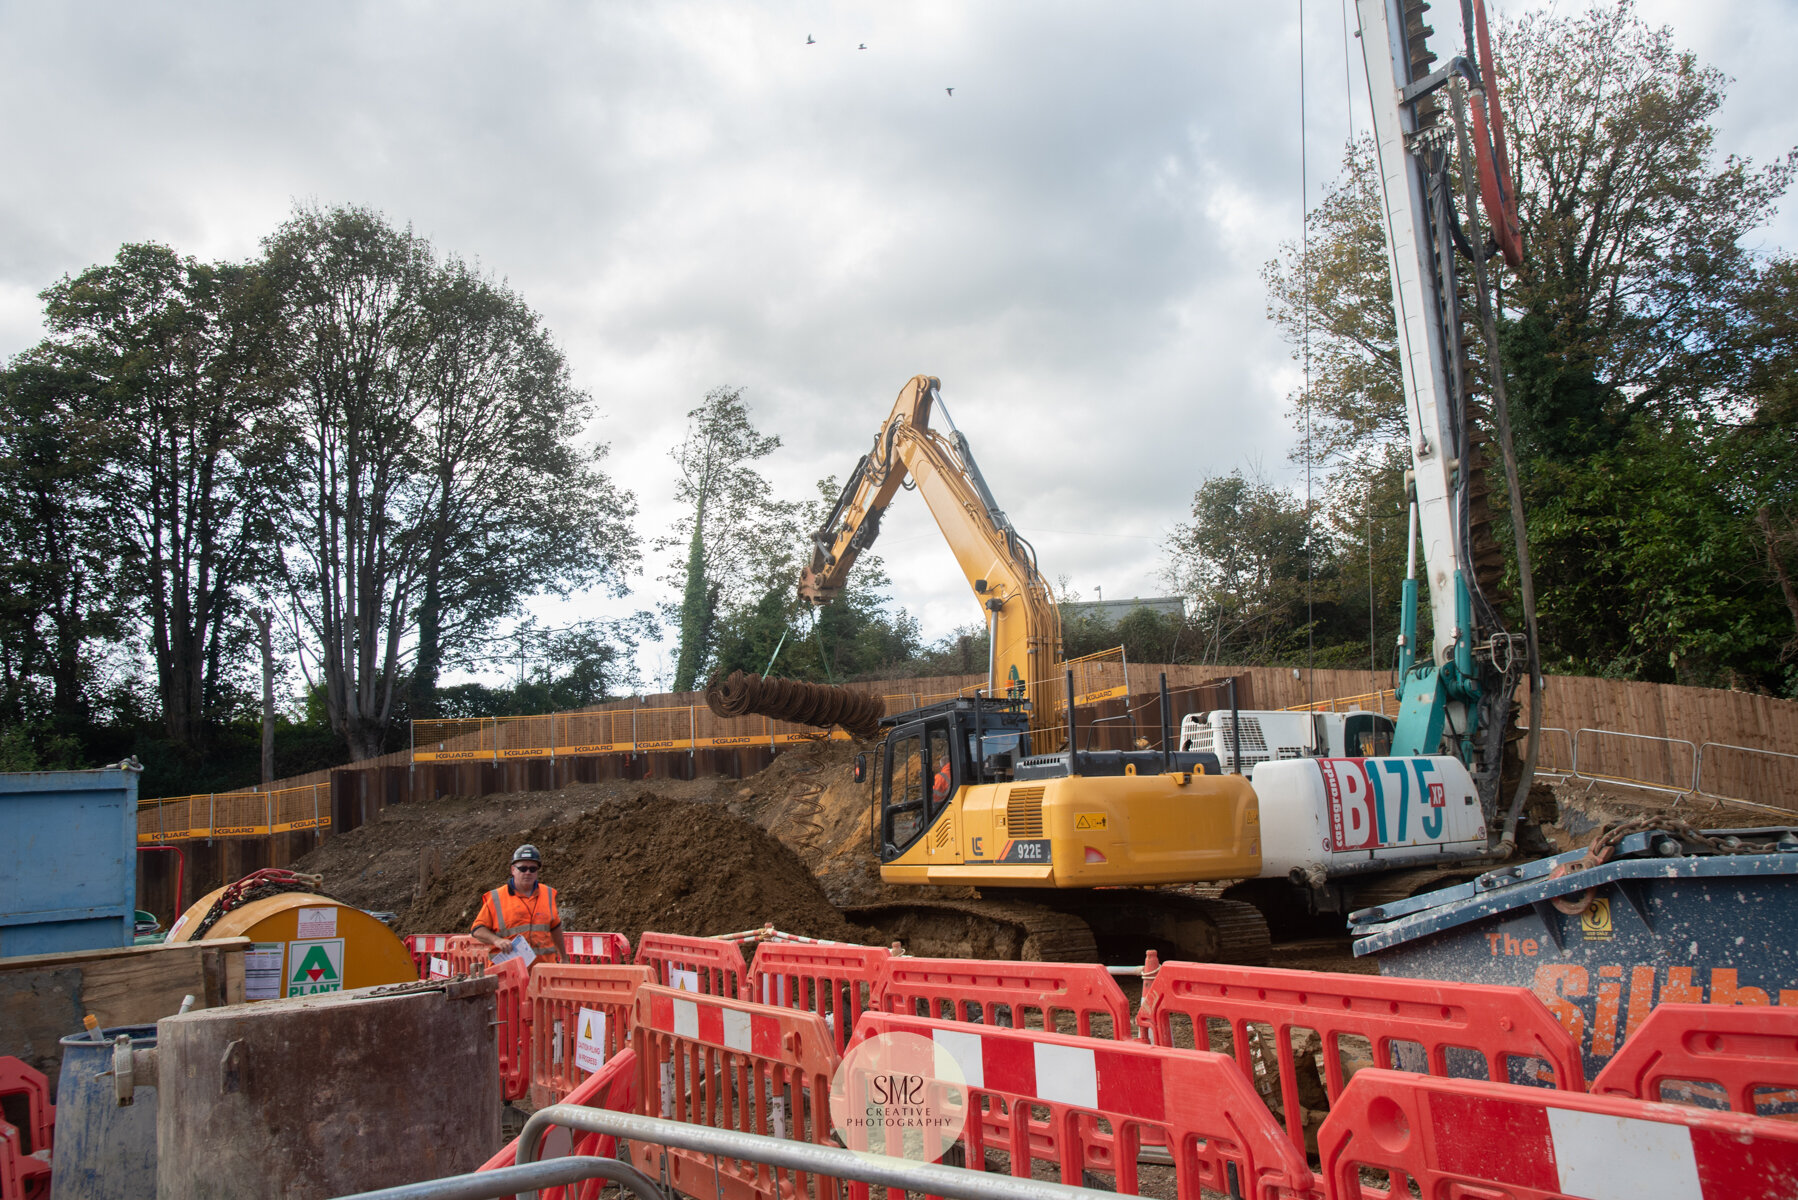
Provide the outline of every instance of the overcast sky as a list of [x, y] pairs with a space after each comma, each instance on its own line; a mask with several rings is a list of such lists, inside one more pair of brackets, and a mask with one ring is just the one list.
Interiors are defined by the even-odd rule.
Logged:
[[[1285, 399], [1299, 375], [1265, 316], [1259, 268], [1301, 228], [1298, 3], [744, 3], [26, 4], [0, 1], [0, 355], [20, 352], [42, 336], [38, 291], [136, 241], [157, 240], [204, 259], [246, 259], [298, 202], [365, 204], [509, 281], [546, 319], [603, 416], [587, 434], [611, 444], [613, 473], [638, 494], [646, 536], [672, 518], [670, 450], [689, 410], [714, 385], [741, 385], [761, 428], [784, 439], [767, 466], [781, 492], [799, 498], [824, 474], [846, 475], [911, 374], [936, 374], [1001, 503], [1038, 548], [1045, 571], [1090, 598], [1158, 594], [1162, 544], [1205, 475], [1253, 465], [1300, 487]], [[1736, 80], [1720, 120], [1723, 150], [1766, 161], [1798, 142], [1788, 57], [1798, 42], [1798, 4], [1768, 0], [1720, 4], [1646, 0], [1641, 11]], [[1310, 0], [1304, 10], [1311, 199], [1334, 174], [1344, 138], [1367, 125], [1359, 59], [1346, 80], [1342, 0]], [[936, 637], [981, 615], [920, 501], [901, 494], [879, 540], [900, 602]], [[632, 596], [538, 606], [555, 623], [653, 604], [663, 563], [649, 562]], [[1798, 217], [1785, 212], [1764, 237], [1767, 247], [1798, 245]], [[1432, 14], [1445, 53], [1457, 37], [1453, 2]]]

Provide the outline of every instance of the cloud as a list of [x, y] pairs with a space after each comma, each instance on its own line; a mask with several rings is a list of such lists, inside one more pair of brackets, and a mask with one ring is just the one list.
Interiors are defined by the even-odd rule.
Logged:
[[[205, 258], [245, 258], [299, 201], [367, 204], [511, 282], [546, 318], [603, 415], [587, 433], [612, 444], [612, 469], [641, 496], [645, 529], [672, 518], [668, 458], [686, 413], [712, 385], [743, 385], [762, 427], [784, 438], [772, 467], [787, 495], [807, 495], [818, 476], [847, 473], [910, 375], [936, 373], [1001, 502], [1036, 541], [1047, 573], [1115, 596], [1158, 591], [1159, 539], [1183, 517], [1199, 479], [1257, 459], [1286, 471], [1291, 357], [1266, 320], [1258, 269], [1300, 226], [1296, 13], [1262, 6], [1031, 3], [486, 5], [392, 2], [311, 8], [211, 4], [0, 7], [0, 94], [13, 118], [1, 129], [0, 352], [16, 352], [36, 339], [35, 292], [135, 240], [158, 239]], [[1796, 140], [1772, 56], [1798, 32], [1791, 11], [1765, 0], [1745, 19], [1659, 1], [1645, 10], [1693, 30], [1741, 77], [1725, 126], [1761, 146]], [[900, 497], [882, 540], [897, 600], [921, 615], [932, 637], [980, 615], [915, 496]], [[1307, 25], [1309, 184], [1314, 199], [1333, 172], [1349, 127], [1341, 12], [1311, 5]], [[1358, 60], [1348, 90], [1365, 107]]]

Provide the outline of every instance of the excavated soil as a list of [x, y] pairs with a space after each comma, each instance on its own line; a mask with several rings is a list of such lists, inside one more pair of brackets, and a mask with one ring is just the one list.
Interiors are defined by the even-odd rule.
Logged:
[[513, 849], [522, 841], [534, 842], [544, 857], [544, 879], [558, 889], [564, 924], [569, 928], [620, 931], [637, 940], [645, 929], [677, 934], [716, 935], [771, 923], [787, 933], [856, 942], [874, 935], [849, 924], [826, 897], [816, 878], [792, 850], [762, 829], [714, 803], [700, 803], [643, 791], [631, 799], [611, 800], [573, 819], [493, 836], [464, 849], [400, 916], [401, 933], [466, 931], [478, 911], [482, 893], [502, 882]]

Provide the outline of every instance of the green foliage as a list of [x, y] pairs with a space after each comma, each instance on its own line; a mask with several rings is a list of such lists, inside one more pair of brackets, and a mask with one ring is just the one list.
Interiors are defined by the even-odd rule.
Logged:
[[247, 594], [268, 571], [273, 551], [273, 472], [280, 453], [271, 363], [268, 294], [255, 267], [202, 264], [161, 245], [136, 244], [122, 247], [112, 262], [64, 279], [41, 294], [53, 340], [44, 348], [77, 377], [75, 407], [82, 419], [110, 431], [88, 487], [104, 495], [111, 518], [109, 533], [144, 624], [167, 736], [178, 745], [200, 751], [207, 728], [222, 719], [242, 691], [230, 677], [241, 656], [227, 652], [248, 633]]
[[681, 565], [667, 578], [678, 585], [682, 598], [677, 613], [679, 637], [672, 689], [689, 692], [716, 663], [720, 613], [737, 610], [796, 570], [795, 557], [804, 539], [798, 519], [803, 505], [775, 499], [767, 481], [753, 464], [779, 448], [780, 437], [763, 435], [754, 426], [740, 388], [718, 387], [709, 391], [701, 404], [689, 412], [686, 436], [670, 455], [677, 467], [675, 497], [688, 511], [653, 545], [659, 550], [682, 549]]
[[[1798, 600], [1781, 593], [1781, 563], [1798, 559], [1798, 472], [1792, 471], [1793, 260], [1756, 254], [1752, 238], [1794, 176], [1792, 154], [1764, 167], [1714, 154], [1715, 121], [1726, 81], [1620, 3], [1566, 14], [1538, 10], [1497, 28], [1497, 68], [1508, 116], [1526, 262], [1503, 286], [1500, 334], [1524, 488], [1545, 661], [1562, 669], [1793, 692]], [[1313, 383], [1307, 397], [1314, 452], [1330, 474], [1314, 562], [1317, 661], [1367, 645], [1370, 575], [1375, 645], [1386, 659], [1404, 552], [1402, 495], [1396, 475], [1409, 460], [1372, 146], [1350, 146], [1341, 178], [1309, 217], [1309, 257], [1290, 244], [1266, 270], [1270, 313], [1296, 351], [1308, 340]], [[1259, 596], [1290, 647], [1304, 636], [1287, 569]], [[1502, 476], [1489, 465], [1503, 549]], [[1474, 346], [1475, 378], [1487, 369]]]
[[1608, 450], [1575, 464], [1544, 464], [1530, 480], [1532, 551], [1539, 554], [1539, 614], [1546, 642], [1556, 650], [1550, 668], [1577, 674], [1603, 675], [1706, 686], [1766, 686], [1765, 666], [1777, 658], [1788, 622], [1777, 592], [1765, 586], [1765, 563], [1746, 533], [1750, 517], [1716, 483], [1715, 443], [1687, 421], [1667, 426], [1642, 416]]
[[1308, 516], [1302, 501], [1256, 476], [1238, 471], [1205, 479], [1194, 496], [1191, 524], [1178, 525], [1168, 545], [1170, 580], [1194, 601], [1193, 623], [1201, 644], [1193, 648], [1203, 662], [1270, 663], [1303, 651], [1309, 626], [1308, 609], [1315, 614], [1317, 600], [1334, 597], [1334, 563], [1326, 553], [1308, 557]]
[[[281, 489], [282, 581], [323, 682], [331, 721], [357, 758], [375, 755], [387, 744], [415, 664], [420, 703], [429, 709], [440, 664], [477, 645], [497, 620], [517, 612], [526, 596], [619, 577], [638, 555], [629, 521], [635, 503], [598, 469], [603, 447], [583, 451], [571, 442], [590, 410], [588, 398], [569, 383], [564, 359], [534, 314], [509, 290], [455, 261], [440, 264], [428, 243], [364, 208], [301, 209], [265, 242], [268, 275], [280, 299], [283, 359], [292, 365], [284, 383], [292, 449]], [[409, 665], [406, 650], [416, 644], [420, 661]]]
[[798, 600], [794, 575], [776, 578], [753, 603], [731, 611], [720, 624], [714, 671], [742, 670], [822, 682], [912, 674], [922, 646], [918, 622], [903, 609], [891, 613], [886, 591], [890, 584], [879, 556], [864, 554], [858, 561], [853, 578], [838, 598], [815, 610]]

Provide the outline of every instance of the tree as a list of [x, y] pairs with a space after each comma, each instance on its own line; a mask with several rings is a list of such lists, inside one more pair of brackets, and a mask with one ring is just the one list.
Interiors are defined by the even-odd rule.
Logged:
[[70, 365], [59, 347], [48, 344], [13, 359], [0, 373], [0, 721], [17, 739], [58, 725], [65, 735], [91, 718], [100, 650], [124, 637], [128, 587], [115, 537], [107, 469], [113, 438], [107, 426], [86, 408], [84, 373]]
[[203, 264], [156, 243], [122, 246], [113, 262], [65, 279], [43, 292], [48, 323], [69, 366], [82, 374], [80, 401], [84, 417], [117, 432], [102, 463], [117, 536], [145, 619], [166, 735], [180, 748], [199, 749], [206, 729], [228, 705], [226, 680], [236, 663], [224, 652], [227, 639], [247, 636], [246, 600], [268, 569], [272, 542], [272, 467], [276, 457], [275, 393], [268, 380], [268, 316], [261, 279], [252, 268]]
[[298, 638], [309, 648], [319, 672], [331, 725], [357, 760], [381, 754], [402, 681], [402, 650], [425, 564], [418, 523], [429, 502], [418, 482], [423, 458], [417, 430], [429, 408], [424, 362], [428, 343], [422, 299], [430, 266], [429, 246], [408, 231], [397, 231], [368, 209], [341, 208], [332, 210], [302, 209], [264, 242], [267, 269], [280, 294], [290, 373], [288, 411], [294, 453], [285, 477], [282, 567]]
[[1178, 526], [1169, 542], [1169, 582], [1195, 600], [1191, 616], [1203, 643], [1195, 649], [1204, 662], [1267, 662], [1297, 651], [1305, 645], [1307, 598], [1331, 597], [1328, 549], [1321, 547], [1307, 579], [1307, 543], [1318, 532], [1310, 526], [1304, 504], [1259, 477], [1236, 470], [1226, 476], [1207, 477], [1194, 495], [1191, 523]]
[[702, 404], [689, 412], [686, 436], [670, 454], [677, 467], [675, 498], [688, 511], [655, 546], [665, 551], [684, 545], [684, 556], [670, 580], [678, 584], [681, 595], [678, 617], [679, 638], [672, 691], [691, 691], [715, 651], [718, 614], [765, 590], [784, 572], [803, 540], [798, 521], [801, 505], [775, 500], [767, 481], [752, 464], [779, 448], [780, 437], [760, 434], [753, 426], [740, 388], [718, 387], [708, 392]]
[[447, 655], [472, 648], [496, 621], [516, 611], [521, 597], [537, 592], [560, 593], [604, 583], [621, 594], [625, 573], [638, 559], [634, 497], [614, 485], [601, 469], [606, 447], [577, 448], [568, 437], [591, 416], [590, 399], [571, 384], [563, 354], [521, 297], [454, 259], [429, 275], [421, 302], [425, 316], [423, 447], [430, 494], [422, 538], [423, 566], [412, 699], [415, 713], [431, 716], [438, 672]]
[[569, 384], [563, 358], [520, 298], [459, 264], [439, 265], [428, 243], [364, 208], [301, 209], [265, 242], [266, 270], [280, 294], [285, 335], [292, 453], [285, 478], [283, 571], [298, 629], [318, 665], [330, 721], [358, 759], [382, 752], [417, 650], [426, 657], [420, 683], [429, 696], [440, 664], [479, 640], [496, 619], [516, 612], [524, 596], [603, 577], [616, 582], [636, 556], [627, 522], [633, 502], [598, 469], [602, 449], [579, 450], [569, 441], [588, 412], [587, 399]]

